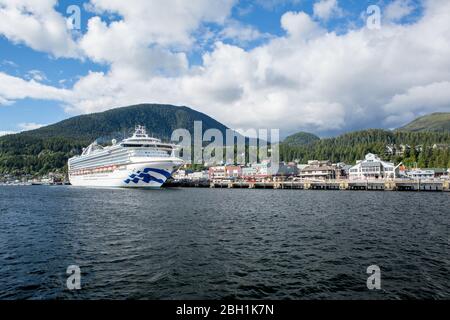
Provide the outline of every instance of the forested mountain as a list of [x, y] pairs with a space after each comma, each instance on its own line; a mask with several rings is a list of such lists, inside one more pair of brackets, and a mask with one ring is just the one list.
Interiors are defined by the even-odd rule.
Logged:
[[109, 142], [112, 138], [121, 139], [131, 135], [136, 124], [145, 125], [149, 134], [167, 141], [175, 129], [182, 128], [187, 129], [193, 135], [194, 121], [202, 121], [202, 131], [212, 128], [220, 130], [225, 136], [226, 126], [206, 115], [186, 107], [179, 107], [171, 105], [149, 104], [142, 104], [133, 106], [119, 108], [99, 113], [78, 116], [41, 128], [17, 134], [0, 137], [0, 174], [43, 174], [51, 171], [64, 170], [69, 157], [80, 153], [81, 149], [96, 139], [101, 143]]
[[291, 146], [305, 146], [317, 141], [321, 139], [317, 136], [311, 133], [303, 132], [299, 132], [285, 138], [283, 141], [284, 144]]
[[450, 113], [435, 113], [423, 116], [416, 119], [410, 123], [398, 129], [404, 131], [420, 131], [424, 132], [433, 131], [450, 132]]
[[[344, 162], [350, 164], [354, 164], [356, 160], [363, 159], [364, 155], [369, 152], [380, 155], [382, 158], [398, 162], [402, 161], [407, 164], [412, 165], [417, 162], [418, 167], [450, 167], [449, 144], [450, 146], [450, 132], [425, 132], [389, 131], [377, 129], [360, 131], [347, 133], [337, 137], [324, 139], [319, 140], [307, 146], [293, 147], [283, 143], [280, 146], [280, 155], [282, 160], [289, 161], [296, 159], [304, 163], [311, 159], [324, 160], [330, 160], [334, 162]], [[386, 152], [387, 145], [395, 145], [399, 148], [401, 144], [411, 147], [402, 155], [393, 155]], [[435, 143], [440, 145], [434, 147]]]
[[219, 122], [208, 116], [187, 107], [180, 107], [171, 105], [151, 104], [142, 104], [126, 107], [118, 108], [99, 113], [90, 114], [78, 116], [44, 127], [34, 130], [25, 132], [21, 134], [38, 138], [51, 138], [56, 137], [92, 141], [100, 137], [106, 139], [117, 137], [126, 137], [133, 133], [135, 124], [146, 125], [148, 133], [162, 139], [168, 140], [175, 129], [183, 128], [193, 132], [194, 121], [202, 121], [203, 130], [211, 128], [219, 129], [224, 135], [227, 127]]
[[[224, 134], [227, 127], [206, 115], [185, 107], [178, 107], [170, 105], [144, 104], [110, 110], [105, 112], [74, 117], [46, 127], [13, 135], [0, 137], [0, 174], [11, 174], [16, 175], [27, 174], [40, 175], [53, 171], [65, 171], [68, 157], [81, 153], [81, 149], [100, 136], [100, 143], [108, 142], [113, 138], [120, 139], [131, 134], [135, 125], [140, 124], [146, 125], [150, 134], [167, 141], [174, 129], [183, 128], [193, 132], [194, 120], [202, 121], [204, 131], [211, 128], [219, 129]], [[424, 131], [422, 119], [422, 130], [406, 130], [400, 129], [393, 131], [373, 129], [348, 133], [332, 138], [320, 139], [314, 135], [302, 132], [288, 137], [280, 145], [281, 160], [287, 161], [298, 160], [303, 163], [313, 159], [347, 163], [352, 164], [369, 152], [378, 154], [383, 158], [397, 163], [401, 161], [409, 165], [416, 164], [420, 167], [450, 167], [449, 144], [450, 146], [450, 131], [440, 130], [434, 131], [437, 121], [428, 122], [432, 129]], [[409, 146], [403, 154], [387, 154], [387, 146], [394, 146], [398, 148], [402, 145]], [[436, 119], [435, 114], [428, 119]]]

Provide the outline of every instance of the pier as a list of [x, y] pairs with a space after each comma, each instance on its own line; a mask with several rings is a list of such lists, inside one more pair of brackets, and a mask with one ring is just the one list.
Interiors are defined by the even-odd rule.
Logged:
[[396, 180], [367, 180], [363, 181], [343, 180], [337, 180], [315, 181], [308, 180], [298, 181], [234, 181], [220, 180], [197, 182], [172, 182], [167, 186], [180, 187], [200, 187], [238, 189], [288, 189], [311, 190], [350, 190], [373, 191], [413, 191], [446, 192], [450, 191], [449, 185], [450, 181], [446, 180], [412, 180], [398, 179]]

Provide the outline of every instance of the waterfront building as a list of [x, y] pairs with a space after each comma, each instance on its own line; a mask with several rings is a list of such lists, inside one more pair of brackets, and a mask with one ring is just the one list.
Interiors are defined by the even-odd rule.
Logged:
[[243, 167], [242, 170], [242, 177], [244, 178], [248, 178], [255, 177], [257, 173], [256, 168], [252, 167]]
[[377, 155], [370, 153], [366, 155], [364, 160], [359, 160], [356, 165], [351, 167], [349, 170], [349, 177], [351, 180], [366, 179], [377, 179], [396, 178], [396, 173], [397, 167], [392, 163], [381, 160]]
[[276, 174], [277, 176], [288, 177], [296, 176], [300, 173], [296, 164], [291, 162], [292, 163], [280, 163], [280, 165]]
[[208, 176], [210, 180], [225, 179], [226, 177], [226, 173], [225, 166], [215, 166], [213, 167], [209, 167], [208, 172]]
[[193, 173], [193, 170], [189, 169], [180, 169], [173, 174], [173, 179], [176, 180], [184, 180], [188, 179], [189, 174]]
[[340, 163], [332, 164], [332, 168], [333, 166], [335, 170], [335, 179], [346, 179], [348, 176], [348, 171], [351, 166], [346, 165], [344, 162], [338, 162]]
[[183, 180], [186, 176], [186, 171], [181, 169], [180, 169], [176, 171], [172, 176], [174, 180]]
[[256, 163], [251, 166], [254, 167], [256, 171], [256, 177], [262, 178], [271, 177], [271, 176], [276, 174], [278, 168], [274, 168], [272, 164], [269, 160], [264, 160], [260, 163]]
[[307, 164], [297, 164], [297, 167], [299, 171], [300, 172], [309, 165]]
[[330, 161], [326, 160], [327, 161], [309, 160], [307, 166], [302, 169], [299, 176], [303, 179], [317, 180], [321, 180], [336, 179], [336, 167], [332, 165]]
[[243, 167], [239, 166], [227, 165], [229, 166], [225, 166], [226, 176], [229, 179], [235, 179], [241, 176], [242, 172], [242, 168]]
[[187, 176], [187, 180], [194, 181], [201, 181], [208, 180], [209, 178], [209, 172], [205, 170], [203, 171], [198, 171], [190, 173]]
[[352, 166], [353, 165], [348, 165], [344, 163], [342, 163], [342, 165], [340, 169], [341, 169], [342, 176], [339, 178], [344, 179], [345, 179], [349, 177], [349, 172]]
[[404, 172], [404, 176], [408, 178], [423, 179], [444, 178], [448, 176], [448, 172], [447, 169], [443, 168], [414, 168], [416, 169], [406, 170]]
[[274, 167], [271, 162], [270, 160], [264, 160], [260, 163], [255, 163], [251, 164], [251, 167], [246, 167], [242, 168], [241, 175], [244, 178], [266, 178], [271, 177], [277, 174], [278, 170], [278, 168]]
[[226, 165], [224, 166], [218, 166], [210, 167], [208, 170], [208, 176], [210, 180], [225, 179], [236, 179], [242, 175], [242, 167], [237, 165]]
[[432, 179], [435, 177], [435, 173], [434, 170], [429, 170], [423, 169], [425, 170], [418, 169], [414, 169], [412, 170], [406, 171], [405, 173], [408, 178], [417, 179]]
[[447, 175], [447, 170], [444, 168], [428, 168], [423, 170], [432, 170], [434, 172], [434, 176], [435, 178], [439, 178], [443, 177]]

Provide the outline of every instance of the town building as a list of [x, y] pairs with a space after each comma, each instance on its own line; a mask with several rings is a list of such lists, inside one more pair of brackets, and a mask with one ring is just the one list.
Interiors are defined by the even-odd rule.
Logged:
[[208, 172], [208, 176], [210, 180], [226, 179], [226, 173], [225, 166], [215, 166], [213, 167], [209, 167]]
[[187, 179], [188, 175], [193, 172], [191, 169], [180, 169], [176, 171], [172, 176], [174, 180], [183, 180]]
[[299, 171], [300, 172], [309, 165], [307, 164], [297, 164], [297, 167]]
[[432, 170], [434, 173], [434, 177], [436, 178], [440, 178], [446, 176], [448, 171], [444, 168], [428, 168], [423, 170]]
[[394, 145], [396, 144], [389, 144], [391, 145], [386, 145], [385, 150], [386, 155], [389, 155], [402, 156], [406, 154], [406, 152], [410, 152], [411, 148], [412, 147], [406, 144]]
[[202, 171], [198, 171], [190, 173], [187, 176], [187, 180], [194, 181], [202, 181], [207, 180], [209, 179], [209, 175], [208, 171], [204, 170]]
[[277, 174], [279, 167], [280, 166], [274, 166], [271, 162], [270, 160], [264, 160], [260, 162], [262, 163], [254, 163], [249, 167], [242, 168], [242, 177], [246, 179], [251, 178], [266, 178], [271, 177]]
[[408, 178], [417, 179], [432, 179], [435, 177], [435, 173], [434, 170], [428, 170], [415, 169], [407, 171], [405, 173]]
[[248, 178], [255, 177], [257, 173], [257, 172], [256, 168], [252, 167], [243, 167], [242, 170], [242, 177], [244, 178]]
[[366, 179], [379, 179], [396, 178], [396, 170], [399, 168], [392, 163], [383, 161], [375, 154], [370, 153], [366, 155], [364, 160], [357, 161], [357, 164], [349, 169], [349, 177], [351, 180]]
[[224, 166], [218, 166], [210, 167], [208, 171], [208, 176], [210, 180], [225, 179], [235, 179], [239, 178], [242, 174], [242, 167], [240, 166], [230, 165], [226, 165]]
[[347, 179], [349, 176], [349, 172], [352, 166], [353, 165], [348, 165], [344, 163], [340, 164], [339, 163], [341, 171], [342, 175], [340, 178], [343, 179]]
[[268, 177], [276, 174], [278, 168], [275, 168], [271, 162], [272, 161], [266, 160], [264, 160], [260, 163], [256, 163], [252, 165], [256, 170], [256, 176], [259, 177]]
[[446, 150], [446, 149], [450, 148], [450, 145], [446, 144], [435, 144], [431, 147], [434, 149], [442, 150]]
[[336, 179], [336, 167], [332, 165], [330, 161], [325, 161], [311, 160], [308, 161], [308, 165], [301, 170], [300, 175], [301, 179], [321, 180]]
[[242, 167], [240, 166], [225, 166], [225, 170], [226, 178], [231, 179], [235, 179], [239, 178], [242, 174]]
[[276, 175], [282, 177], [289, 177], [296, 176], [300, 173], [296, 164], [292, 162], [289, 163], [280, 163], [279, 167], [277, 171]]

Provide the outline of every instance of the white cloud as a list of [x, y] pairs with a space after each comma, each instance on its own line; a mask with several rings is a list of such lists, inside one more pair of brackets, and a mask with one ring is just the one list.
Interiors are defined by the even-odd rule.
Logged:
[[404, 93], [395, 95], [384, 107], [386, 113], [391, 113], [392, 115], [386, 119], [388, 123], [404, 115], [425, 114], [440, 111], [450, 111], [450, 81], [445, 81], [441, 82], [437, 82], [421, 86], [415, 86], [410, 88]]
[[278, 8], [281, 7], [285, 6], [289, 4], [296, 5], [300, 3], [301, 3], [302, 0], [256, 0], [255, 3], [265, 9], [271, 11], [278, 7]]
[[14, 100], [27, 98], [51, 100], [64, 101], [72, 94], [69, 90], [65, 90], [42, 84], [33, 80], [26, 80], [0, 72], [0, 104], [11, 104]]
[[15, 68], [19, 67], [18, 66], [16, 63], [10, 60], [5, 60], [7, 59], [3, 60], [1, 64], [7, 66]]
[[234, 20], [229, 20], [219, 34], [219, 38], [231, 40], [234, 43], [240, 45], [257, 40], [266, 39], [272, 38], [269, 34], [265, 34], [261, 33], [258, 29], [252, 26], [243, 24], [238, 21]]
[[[0, 105], [24, 98], [45, 99], [61, 101], [69, 113], [94, 112], [136, 103], [157, 102], [191, 106], [234, 128], [277, 127], [288, 131], [307, 130], [319, 133], [385, 125], [395, 127], [425, 112], [450, 111], [450, 38], [450, 1], [428, 1], [424, 3], [425, 11], [418, 21], [407, 25], [385, 24], [380, 30], [354, 29], [344, 34], [329, 33], [304, 12], [286, 12], [279, 21], [286, 32], [284, 36], [273, 37], [263, 44], [251, 50], [242, 50], [237, 42], [233, 44], [216, 43], [213, 49], [204, 53], [202, 65], [188, 66], [187, 54], [197, 42], [192, 35], [201, 27], [203, 20], [223, 23], [222, 33], [230, 27], [229, 10], [233, 3], [227, 2], [224, 10], [208, 6], [209, 2], [200, 2], [190, 11], [184, 6], [153, 7], [163, 18], [155, 17], [160, 24], [176, 23], [167, 31], [160, 30], [161, 26], [148, 26], [144, 22], [156, 15], [153, 11], [149, 19], [142, 10], [151, 2], [138, 2], [139, 10], [122, 1], [94, 1], [96, 10], [116, 13], [124, 19], [108, 24], [99, 18], [92, 18], [89, 22], [88, 32], [79, 39], [80, 50], [92, 60], [110, 65], [107, 72], [92, 72], [76, 81], [71, 89], [60, 89], [31, 80], [25, 80], [0, 73]], [[179, 8], [178, 12], [169, 12], [166, 8]], [[187, 21], [178, 21], [185, 16]]]
[[184, 45], [190, 45], [192, 42], [191, 34], [201, 23], [206, 22], [223, 23], [228, 16], [235, 0], [220, 0], [216, 1], [204, 0], [198, 0], [193, 2], [174, 0], [156, 0], [152, 1], [144, 0], [135, 0], [131, 6], [127, 1], [117, 0], [90, 0], [95, 11], [100, 12], [117, 13], [124, 18], [119, 22], [113, 22], [107, 28], [110, 33], [123, 32], [128, 32], [124, 38], [125, 42], [133, 42], [156, 43], [160, 45], [171, 45], [175, 44]]
[[185, 52], [190, 50], [195, 42], [195, 38], [191, 35], [205, 22], [221, 24], [225, 22], [229, 15], [235, 0], [221, 0], [217, 1], [201, 0], [192, 2], [173, 0], [160, 0], [156, 1], [138, 0], [134, 1], [132, 6], [127, 2], [116, 0], [91, 0], [91, 7], [94, 12], [119, 14], [123, 19], [108, 24], [99, 17], [94, 17], [89, 20], [87, 33], [82, 36], [79, 43], [85, 55], [94, 61], [111, 65], [111, 75], [124, 79], [146, 79], [160, 75], [175, 76], [186, 72], [188, 68], [188, 60]]
[[46, 125], [44, 124], [40, 124], [32, 122], [33, 123], [19, 123], [19, 125], [18, 125], [22, 132], [23, 131], [27, 131], [37, 129], [42, 127]]
[[9, 100], [5, 98], [3, 98], [0, 94], [0, 106], [4, 106], [13, 104], [15, 102], [13, 101]]
[[303, 12], [287, 12], [282, 16], [281, 20], [281, 24], [283, 28], [287, 31], [290, 36], [296, 40], [302, 39], [303, 40], [307, 40], [320, 32], [320, 27], [313, 21], [309, 15]]
[[17, 132], [9, 131], [0, 131], [0, 137], [3, 136], [11, 134], [15, 134]]
[[16, 43], [23, 43], [35, 50], [49, 52], [56, 57], [78, 57], [77, 46], [71, 35], [67, 27], [66, 20], [59, 13], [54, 10], [57, 0], [41, 0], [37, 1], [33, 0], [0, 0], [0, 34], [12, 41]]
[[394, 1], [388, 4], [384, 10], [383, 16], [386, 21], [398, 21], [407, 16], [411, 14], [415, 9], [414, 3], [410, 0], [394, 0]]
[[314, 16], [318, 18], [326, 21], [330, 19], [332, 16], [339, 17], [343, 14], [342, 9], [340, 8], [337, 0], [321, 0], [315, 3], [314, 2], [313, 8]]
[[43, 72], [39, 70], [29, 70], [25, 76], [26, 79], [30, 80], [32, 79], [38, 82], [48, 81], [46, 80], [48, 80], [44, 72]]

